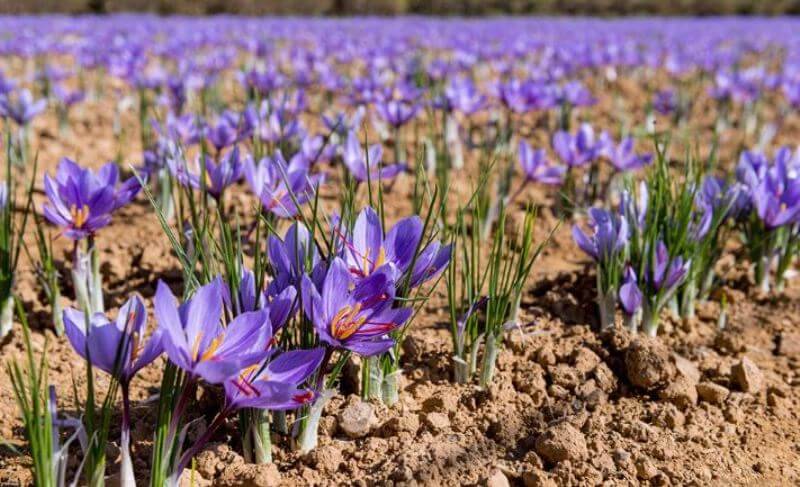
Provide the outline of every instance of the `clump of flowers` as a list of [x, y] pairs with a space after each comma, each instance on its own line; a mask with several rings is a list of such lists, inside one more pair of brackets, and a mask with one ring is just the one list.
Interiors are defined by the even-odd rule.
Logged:
[[773, 288], [779, 291], [784, 287], [786, 271], [797, 253], [800, 240], [800, 178], [798, 174], [800, 164], [795, 153], [785, 147], [777, 151], [771, 164], [762, 154], [745, 152], [740, 159], [736, 172], [737, 178], [743, 189], [743, 196], [739, 198], [740, 204], [736, 209], [743, 240], [753, 266], [756, 283], [762, 292], [767, 293]]

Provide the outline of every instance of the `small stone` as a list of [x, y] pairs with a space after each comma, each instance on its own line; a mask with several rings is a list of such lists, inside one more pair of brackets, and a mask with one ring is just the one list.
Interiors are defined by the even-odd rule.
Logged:
[[653, 462], [646, 458], [640, 458], [635, 464], [638, 479], [647, 481], [653, 478], [659, 473]]
[[425, 423], [429, 426], [431, 430], [435, 432], [439, 432], [447, 429], [450, 425], [450, 421], [447, 415], [442, 413], [436, 412], [430, 412], [425, 417]]
[[652, 338], [639, 338], [630, 345], [625, 354], [625, 362], [628, 379], [633, 385], [645, 390], [654, 390], [669, 382], [675, 374], [675, 366], [670, 358], [669, 350], [659, 340]]
[[536, 452], [548, 461], [552, 463], [556, 463], [567, 460], [576, 460], [584, 458], [588, 455], [588, 451], [584, 435], [568, 422], [562, 422], [550, 428], [537, 438], [535, 444], [535, 448]]
[[366, 436], [377, 423], [377, 418], [374, 411], [374, 407], [370, 403], [358, 400], [347, 405], [338, 415], [338, 428], [351, 438], [361, 438]]
[[334, 445], [325, 445], [315, 448], [310, 454], [312, 463], [319, 471], [330, 474], [331, 473], [335, 473], [343, 462], [343, 458], [341, 450]]
[[758, 366], [747, 357], [743, 357], [741, 361], [734, 365], [731, 370], [732, 379], [742, 391], [753, 394], [757, 394], [761, 390], [763, 382], [763, 375]]
[[778, 338], [777, 354], [785, 356], [796, 357], [800, 356], [800, 333], [784, 332], [779, 335]]
[[698, 395], [700, 399], [711, 404], [718, 405], [723, 404], [731, 392], [726, 387], [712, 382], [700, 382], [696, 387]]
[[701, 375], [696, 365], [691, 361], [677, 354], [673, 354], [672, 357], [678, 374], [688, 378], [695, 383], [699, 382], [701, 378]]
[[697, 404], [698, 395], [695, 383], [685, 376], [679, 376], [666, 387], [659, 392], [659, 397], [664, 400], [668, 400], [680, 408], [684, 409]]
[[510, 487], [509, 481], [505, 474], [499, 469], [495, 469], [488, 477], [485, 482], [486, 487]]

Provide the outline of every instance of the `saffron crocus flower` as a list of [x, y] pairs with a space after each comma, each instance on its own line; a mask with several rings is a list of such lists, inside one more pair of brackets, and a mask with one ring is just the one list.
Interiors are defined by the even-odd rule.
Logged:
[[247, 158], [244, 163], [243, 170], [245, 178], [253, 191], [259, 198], [265, 210], [269, 211], [280, 218], [293, 218], [300, 210], [300, 206], [307, 202], [315, 193], [318, 187], [324, 180], [324, 174], [310, 175], [308, 164], [301, 153], [296, 154], [288, 164], [279, 150], [275, 152], [275, 156], [271, 158], [265, 157], [257, 165], [252, 158]]
[[308, 136], [304, 137], [301, 143], [301, 152], [304, 159], [312, 164], [319, 162], [327, 162], [334, 158], [335, 152], [335, 147], [331, 144], [321, 135], [314, 136]]
[[594, 105], [597, 101], [582, 82], [573, 80], [556, 89], [556, 94], [557, 102], [561, 104], [567, 104], [576, 107], [581, 107]]
[[298, 118], [289, 111], [283, 107], [278, 107], [264, 113], [267, 109], [268, 105], [262, 104], [261, 115], [264, 119], [258, 122], [258, 134], [261, 140], [274, 143], [290, 140], [301, 133], [302, 127]]
[[555, 165], [550, 162], [544, 149], [533, 150], [527, 142], [521, 140], [519, 144], [518, 155], [519, 162], [525, 175], [525, 180], [550, 185], [560, 185], [563, 181], [566, 170], [565, 166]]
[[161, 339], [162, 331], [159, 327], [146, 339], [147, 312], [143, 301], [140, 296], [134, 295], [121, 307], [115, 321], [111, 323], [102, 312], [90, 315], [87, 329], [86, 315], [83, 311], [72, 308], [65, 309], [63, 313], [65, 332], [72, 346], [81, 357], [91, 361], [92, 365], [109, 374], [116, 376], [121, 383], [127, 385], [136, 373], [157, 358], [163, 351]]
[[409, 287], [414, 288], [438, 276], [448, 265], [452, 256], [452, 244], [444, 245], [437, 241], [433, 241], [426, 246], [419, 254], [416, 259], [410, 278]]
[[623, 251], [628, 241], [629, 229], [627, 220], [612, 212], [599, 208], [590, 208], [589, 213], [589, 225], [593, 232], [592, 237], [587, 236], [576, 224], [572, 229], [572, 235], [577, 245], [597, 262], [601, 262], [607, 260]]
[[217, 119], [215, 123], [209, 125], [206, 130], [206, 138], [215, 148], [218, 152], [225, 148], [233, 145], [251, 133], [253, 128], [250, 117], [229, 110], [222, 113]]
[[642, 293], [638, 286], [636, 275], [631, 267], [627, 265], [619, 292], [619, 300], [626, 315], [633, 316], [640, 311], [642, 307], [643, 297]]
[[422, 235], [423, 226], [421, 220], [417, 217], [406, 218], [397, 223], [384, 238], [383, 230], [380, 218], [371, 207], [366, 207], [359, 214], [350, 237], [345, 239], [341, 253], [342, 258], [351, 274], [356, 278], [360, 278], [368, 276], [385, 265], [390, 265], [390, 271], [397, 277], [406, 271], [410, 265]]
[[294, 350], [281, 353], [266, 360], [262, 363], [244, 370], [241, 374], [224, 383], [227, 403], [226, 407], [235, 409], [244, 408], [251, 408], [273, 410], [291, 410], [313, 401], [316, 396], [314, 389], [300, 387], [319, 367], [324, 357], [324, 347], [308, 350]]
[[696, 206], [702, 211], [717, 214], [724, 212], [723, 218], [730, 215], [737, 216], [741, 210], [743, 191], [742, 185], [736, 182], [730, 183], [718, 177], [709, 175], [704, 178], [700, 188], [695, 197]]
[[411, 120], [417, 114], [419, 107], [410, 102], [405, 100], [397, 100], [392, 99], [384, 101], [380, 101], [376, 103], [376, 109], [378, 114], [390, 125], [395, 128], [399, 128]]
[[210, 283], [197, 289], [193, 297], [179, 306], [177, 300], [166, 285], [159, 281], [154, 301], [156, 318], [163, 334], [163, 347], [169, 359], [193, 378], [201, 378], [211, 384], [219, 384], [240, 374], [243, 370], [260, 362], [269, 355], [268, 346], [272, 333], [268, 312], [264, 310], [242, 313], [225, 326], [222, 321], [223, 313], [224, 293], [228, 291], [218, 276]]
[[444, 90], [443, 99], [443, 107], [447, 112], [458, 111], [467, 116], [471, 115], [483, 108], [486, 103], [486, 99], [483, 95], [479, 93], [474, 83], [470, 78], [464, 77], [451, 78]]
[[[222, 194], [227, 187], [237, 182], [241, 177], [243, 172], [243, 168], [238, 147], [234, 148], [221, 157], [218, 164], [208, 155], [205, 156], [205, 168], [198, 168], [198, 173], [189, 175], [188, 182], [194, 187], [198, 189], [205, 187], [205, 189], [215, 200], [219, 200]], [[201, 184], [200, 178], [201, 174], [205, 174], [205, 185]]]
[[589, 124], [583, 123], [575, 135], [573, 135], [565, 131], [560, 131], [553, 135], [552, 144], [554, 150], [564, 164], [570, 167], [580, 167], [595, 160], [602, 152], [605, 149], [604, 138], [598, 139], [595, 135], [594, 129]]
[[70, 107], [84, 100], [85, 98], [85, 92], [78, 90], [71, 90], [60, 84], [58, 84], [53, 87], [53, 93], [61, 104], [66, 107]]
[[691, 262], [685, 260], [680, 256], [670, 258], [668, 250], [663, 241], [659, 241], [656, 246], [650, 273], [651, 283], [653, 287], [656, 291], [664, 291], [665, 294], [670, 294], [686, 277]]
[[285, 325], [296, 309], [297, 289], [293, 286], [285, 286], [282, 290], [269, 294], [256, 289], [255, 277], [252, 271], [244, 268], [238, 291], [238, 300], [234, 308], [238, 314], [264, 309], [268, 311], [273, 333]]
[[307, 228], [302, 223], [294, 222], [287, 231], [283, 240], [274, 235], [270, 235], [267, 242], [267, 250], [274, 274], [273, 280], [267, 288], [267, 296], [277, 295], [288, 287], [295, 287], [299, 289], [307, 264], [312, 269], [313, 281], [319, 284], [323, 275], [324, 269], [320, 262], [319, 252]]
[[634, 139], [631, 137], [627, 137], [618, 144], [608, 148], [608, 157], [613, 166], [619, 171], [630, 171], [639, 169], [649, 164], [652, 160], [652, 154], [636, 154], [634, 150]]
[[620, 214], [628, 223], [628, 228], [630, 233], [634, 234], [644, 229], [647, 213], [649, 201], [649, 193], [645, 181], [640, 181], [638, 195], [634, 195], [631, 191], [627, 190], [622, 191], [619, 206]]
[[654, 96], [653, 101], [653, 109], [661, 115], [669, 115], [675, 112], [678, 107], [678, 97], [676, 92], [671, 89], [659, 90]]
[[[736, 169], [736, 177], [739, 182], [751, 189], [755, 189], [764, 177], [769, 166], [769, 162], [767, 156], [761, 152], [753, 151], [743, 151], [740, 156]], [[784, 151], [788, 152], [789, 148], [781, 148], [776, 159], [783, 159], [780, 155]]]
[[23, 89], [16, 94], [18, 95], [8, 94], [0, 97], [0, 116], [14, 120], [20, 126], [27, 126], [31, 120], [44, 111], [46, 107], [46, 99], [34, 100], [33, 96], [29, 90]]
[[391, 308], [394, 297], [394, 283], [388, 268], [385, 267], [356, 282], [343, 259], [334, 258], [319, 291], [308, 276], [303, 277], [302, 286], [303, 306], [306, 314], [313, 323], [321, 341], [333, 347], [346, 349], [363, 356], [371, 356], [385, 352], [394, 345], [394, 340], [388, 334], [402, 326], [412, 313], [412, 308]]
[[[432, 242], [419, 250], [423, 234], [423, 223], [418, 216], [407, 217], [399, 221], [385, 234], [378, 214], [370, 207], [366, 207], [359, 214], [350, 237], [343, 242], [341, 256], [352, 276], [357, 279], [368, 276], [385, 266], [389, 266], [390, 272], [396, 282], [405, 283], [405, 277], [409, 271], [408, 284], [413, 288], [436, 276], [446, 267], [450, 257], [450, 245], [442, 247], [438, 242]], [[413, 262], [414, 268], [410, 269]]]
[[123, 406], [120, 443], [121, 456], [120, 477], [121, 485], [135, 485], [132, 460], [130, 454], [130, 433], [129, 384], [136, 373], [163, 353], [162, 328], [156, 328], [149, 338], [145, 339], [147, 316], [146, 308], [140, 296], [134, 295], [121, 307], [114, 323], [110, 322], [103, 313], [96, 313], [89, 317], [82, 311], [71, 308], [64, 309], [63, 316], [65, 332], [75, 351], [94, 366], [115, 377], [119, 382], [123, 398]]
[[378, 144], [371, 145], [366, 152], [362, 148], [354, 131], [349, 131], [344, 149], [343, 158], [345, 164], [354, 178], [359, 182], [376, 181], [380, 179], [391, 179], [404, 170], [406, 165], [400, 164], [381, 165], [382, 151], [382, 146]]
[[70, 159], [63, 158], [57, 168], [55, 178], [51, 178], [47, 173], [44, 177], [44, 186], [48, 200], [43, 209], [44, 215], [50, 222], [63, 228], [63, 234], [75, 241], [94, 234], [97, 230], [109, 224], [113, 212], [132, 201], [141, 188], [138, 180], [134, 176], [118, 185], [119, 175], [117, 165], [111, 162], [104, 165], [96, 174], [90, 169], [81, 167]]
[[779, 160], [774, 165], [768, 169], [765, 176], [752, 193], [753, 204], [759, 217], [764, 223], [768, 230], [797, 222], [800, 216], [800, 178], [797, 173], [797, 169], [788, 167], [785, 161]]

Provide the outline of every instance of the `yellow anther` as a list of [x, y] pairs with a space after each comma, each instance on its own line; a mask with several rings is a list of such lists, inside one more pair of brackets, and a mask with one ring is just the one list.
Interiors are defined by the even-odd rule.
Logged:
[[73, 204], [70, 208], [70, 212], [74, 226], [80, 228], [85, 224], [88, 219], [90, 211], [89, 206], [85, 204], [79, 209]]

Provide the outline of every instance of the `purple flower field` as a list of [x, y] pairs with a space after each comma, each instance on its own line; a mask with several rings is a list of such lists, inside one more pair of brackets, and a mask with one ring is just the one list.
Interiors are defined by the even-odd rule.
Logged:
[[0, 121], [3, 168], [0, 174], [0, 349], [5, 367], [0, 383], [0, 484], [48, 486], [491, 485], [775, 485], [800, 483], [800, 329], [797, 257], [800, 253], [800, 21], [792, 18], [346, 18], [164, 17], [130, 15], [0, 17]]

